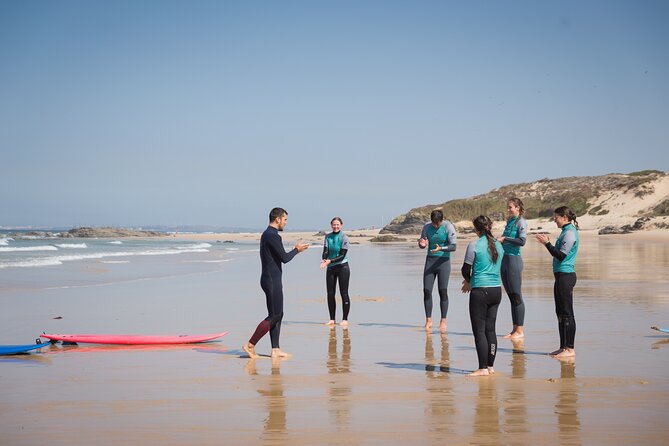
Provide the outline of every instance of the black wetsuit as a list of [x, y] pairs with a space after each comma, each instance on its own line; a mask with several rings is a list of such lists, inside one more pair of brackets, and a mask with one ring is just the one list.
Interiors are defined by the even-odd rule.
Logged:
[[249, 341], [254, 346], [269, 330], [272, 348], [279, 348], [279, 342], [281, 323], [283, 312], [282, 271], [282, 263], [286, 263], [293, 259], [298, 252], [296, 248], [286, 253], [282, 241], [277, 229], [269, 225], [260, 238], [260, 254], [262, 269], [260, 284], [266, 296], [268, 315], [258, 326], [255, 332]]

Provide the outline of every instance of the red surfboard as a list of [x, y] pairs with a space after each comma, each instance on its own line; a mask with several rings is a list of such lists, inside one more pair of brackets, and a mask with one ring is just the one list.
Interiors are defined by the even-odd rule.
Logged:
[[109, 344], [120, 345], [147, 345], [170, 344], [181, 344], [200, 343], [214, 340], [227, 334], [227, 332], [204, 335], [164, 335], [166, 336], [145, 335], [83, 334], [42, 334], [41, 337], [56, 341], [75, 343]]

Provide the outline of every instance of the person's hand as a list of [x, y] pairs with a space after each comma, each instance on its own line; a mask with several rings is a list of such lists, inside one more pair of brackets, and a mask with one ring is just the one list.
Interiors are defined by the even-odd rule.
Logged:
[[441, 251], [441, 249], [440, 245], [437, 244], [435, 248], [436, 249], [432, 249], [431, 252], [434, 253]]
[[427, 247], [428, 242], [427, 238], [421, 238], [418, 243], [420, 248], [423, 249]]
[[505, 237], [503, 236], [499, 237], [497, 239], [498, 242], [503, 243], [504, 243], [505, 239]]
[[461, 289], [462, 293], [468, 293], [472, 290], [471, 289], [470, 283], [464, 280], [463, 279]]
[[547, 234], [536, 234], [536, 236], [535, 237], [538, 242], [544, 245], [546, 245], [550, 240]]
[[329, 259], [325, 259], [321, 261], [320, 268], [321, 270], [327, 267], [331, 262], [331, 260]]
[[310, 244], [304, 243], [303, 244], [301, 240], [300, 240], [295, 244], [294, 249], [297, 249], [298, 253], [302, 252], [307, 249], [308, 249], [309, 245]]

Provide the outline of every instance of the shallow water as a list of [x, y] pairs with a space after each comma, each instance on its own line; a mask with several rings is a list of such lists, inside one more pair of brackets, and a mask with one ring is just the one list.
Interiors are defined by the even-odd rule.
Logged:
[[[577, 264], [578, 282], [575, 291], [577, 360], [570, 365], [544, 355], [557, 347], [557, 325], [553, 309], [551, 261], [546, 249], [532, 242], [523, 251], [527, 338], [520, 344], [500, 339], [494, 378], [469, 378], [464, 375], [477, 365], [468, 314], [467, 297], [458, 291], [464, 242], [454, 256], [447, 335], [423, 332], [422, 283], [424, 252], [406, 245], [354, 245], [351, 250], [351, 327], [347, 330], [322, 326], [327, 317], [324, 273], [318, 269], [320, 249], [307, 250], [284, 267], [285, 316], [282, 331], [282, 347], [296, 356], [286, 361], [244, 359], [239, 348], [265, 314], [264, 298], [259, 286], [259, 262], [256, 243], [213, 244], [207, 251], [166, 256], [117, 258], [129, 263], [101, 263], [100, 259], [86, 259], [40, 268], [6, 268], [0, 270], [0, 344], [28, 343], [42, 332], [87, 333], [200, 334], [231, 330], [220, 342], [174, 347], [52, 346], [37, 354], [0, 358], [0, 444], [108, 444], [150, 442], [158, 444], [497, 444], [594, 444], [665, 443], [669, 430], [665, 422], [669, 393], [669, 336], [649, 330], [650, 325], [669, 325], [669, 245], [622, 238], [583, 237]], [[509, 302], [504, 296], [498, 317], [498, 335], [511, 329]], [[261, 354], [270, 352], [267, 337], [257, 345]]]

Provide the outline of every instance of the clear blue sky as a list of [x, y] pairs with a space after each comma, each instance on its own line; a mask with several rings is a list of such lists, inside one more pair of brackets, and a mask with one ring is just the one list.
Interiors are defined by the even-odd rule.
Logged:
[[669, 3], [665, 1], [303, 1], [42, 1], [4, 0], [0, 2], [0, 225], [43, 225], [47, 226], [185, 224], [264, 227], [269, 209], [277, 205], [289, 210], [289, 228], [327, 228], [331, 217], [341, 215], [348, 229], [381, 224], [413, 207], [478, 194], [506, 184], [555, 177], [669, 168]]

